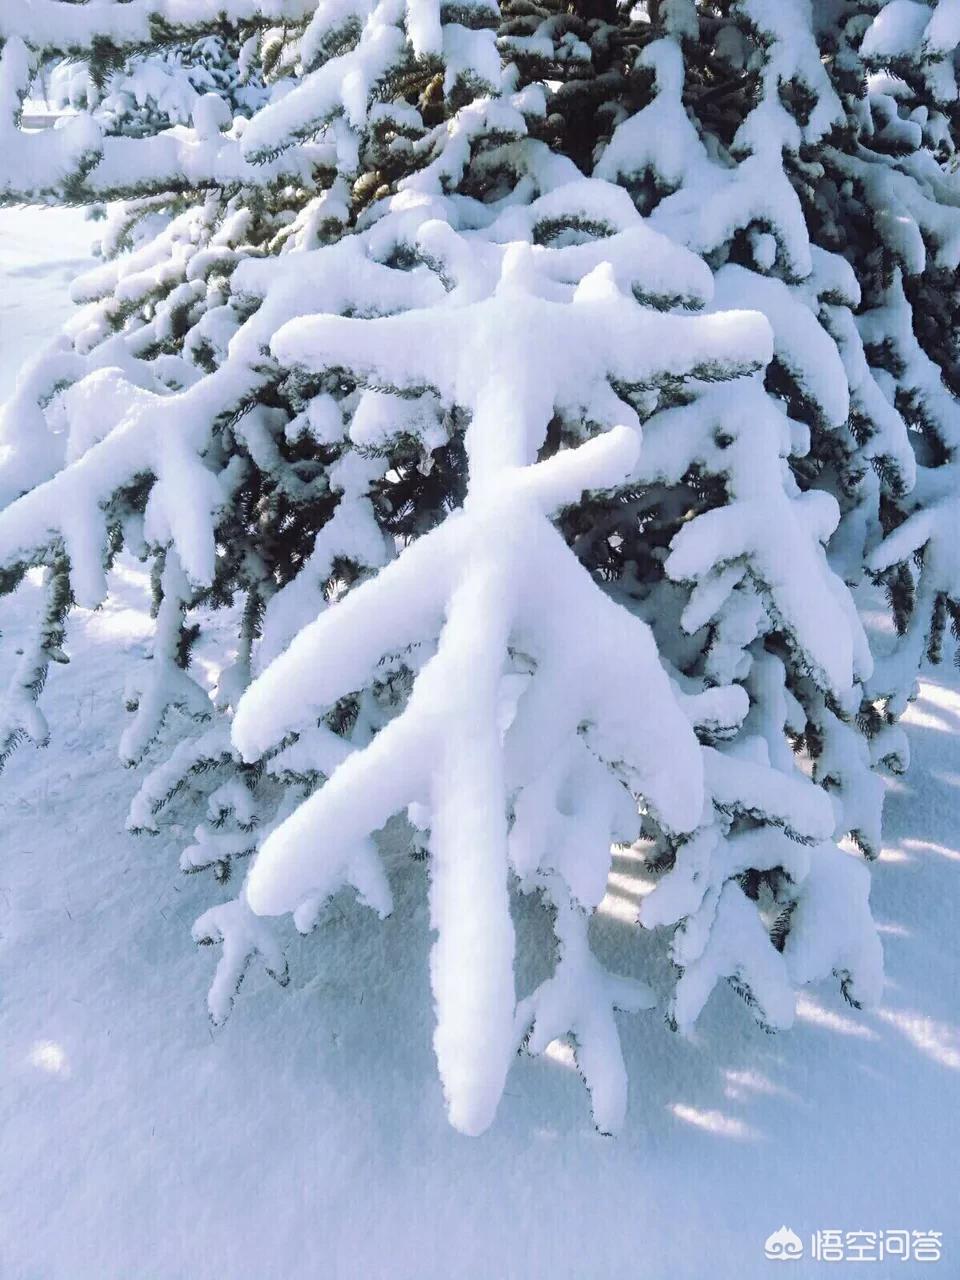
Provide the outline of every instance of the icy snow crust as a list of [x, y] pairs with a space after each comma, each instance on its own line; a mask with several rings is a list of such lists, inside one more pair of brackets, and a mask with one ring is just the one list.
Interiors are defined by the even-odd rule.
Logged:
[[[880, 852], [881, 763], [903, 768], [907, 749], [895, 719], [909, 701], [937, 608], [958, 596], [955, 402], [913, 334], [903, 278], [960, 263], [960, 197], [924, 142], [923, 119], [904, 162], [838, 150], [831, 163], [876, 213], [893, 260], [882, 305], [864, 308], [850, 263], [814, 243], [783, 157], [822, 143], [846, 120], [802, 0], [737, 3], [744, 31], [763, 33], [759, 99], [722, 155], [702, 137], [684, 102], [684, 4], [638, 55], [635, 70], [652, 86], [647, 105], [615, 122], [589, 176], [537, 136], [549, 123], [549, 91], [501, 55], [490, 5], [466, 5], [451, 14], [426, 0], [226, 6], [227, 19], [301, 22], [298, 70], [248, 122], [201, 97], [185, 123], [143, 140], [108, 135], [89, 112], [47, 135], [24, 136], [16, 121], [41, 48], [89, 54], [104, 34], [138, 50], [163, 23], [199, 31], [212, 16], [202, 4], [57, 5], [11, 4], [0, 18], [0, 199], [130, 196], [107, 223], [103, 263], [77, 282], [70, 332], [22, 376], [2, 418], [0, 571], [44, 566], [34, 629], [23, 644], [3, 709], [2, 748], [50, 737], [36, 697], [61, 649], [67, 606], [100, 607], [118, 543], [154, 560], [150, 660], [128, 677], [121, 760], [151, 766], [127, 816], [130, 830], [155, 831], [180, 790], [202, 800], [180, 862], [190, 872], [254, 855], [239, 893], [200, 915], [193, 937], [222, 946], [208, 1010], [222, 1024], [252, 955], [282, 984], [290, 979], [275, 915], [308, 933], [344, 887], [383, 920], [396, 908], [377, 833], [403, 817], [429, 860], [430, 974], [439, 1075], [452, 1125], [471, 1135], [491, 1126], [518, 1049], [541, 1055], [566, 1035], [602, 1133], [624, 1125], [628, 1085], [615, 1013], [657, 1009], [689, 1035], [717, 985], [728, 978], [766, 1030], [791, 1026], [802, 985], [834, 976], [855, 1005], [878, 1002], [884, 977], [864, 858]], [[641, 930], [667, 930], [676, 981], [662, 992], [603, 965], [589, 939], [624, 848], [650, 864], [654, 883], [631, 912]], [[410, 537], [387, 534], [376, 506], [401, 438], [426, 477], [445, 448], [463, 448], [463, 494]], [[294, 512], [322, 499], [330, 507], [301, 563], [283, 582], [230, 519], [264, 477]], [[924, 548], [913, 613], [900, 641], [875, 661], [851, 588], [903, 565]], [[577, 508], [634, 531], [665, 518], [680, 525], [667, 545], [636, 548], [612, 582], [585, 560], [591, 535], [564, 536]], [[245, 597], [231, 661], [217, 661], [214, 692], [184, 659], [192, 610]], [[434, 58], [455, 111], [434, 127], [384, 92], [392, 77]], [[556, 963], [533, 984], [518, 986], [517, 901], [534, 900], [549, 916]], [[894, 352], [909, 399], [947, 452], [946, 465], [919, 467], [895, 385], [875, 353]], [[246, 192], [284, 182], [316, 194], [264, 238]], [[865, 32], [863, 57], [898, 59], [914, 12], [894, 21], [895, 0]], [[357, 211], [353, 202], [368, 148], [411, 170]], [[946, 68], [952, 28], [946, 0], [923, 27], [927, 62]], [[832, 442], [840, 477], [800, 484], [814, 432]], [[282, 452], [300, 440], [326, 459], [322, 472], [298, 472]], [[895, 497], [910, 506], [898, 528], [881, 526], [880, 504]], [[151, 202], [179, 188], [208, 193], [185, 208]], [[802, 85], [813, 106], [795, 117], [780, 90]], [[188, 725], [162, 761], [150, 754], [175, 723]], [[869, 700], [884, 705], [869, 736], [857, 724]], [[647, 217], [633, 197], [651, 180], [659, 195]], [[356, 719], [338, 733], [337, 714], [353, 699]], [[806, 734], [808, 769], [791, 746]], [[227, 560], [238, 575], [218, 596]], [[877, 121], [893, 120], [878, 88]]]

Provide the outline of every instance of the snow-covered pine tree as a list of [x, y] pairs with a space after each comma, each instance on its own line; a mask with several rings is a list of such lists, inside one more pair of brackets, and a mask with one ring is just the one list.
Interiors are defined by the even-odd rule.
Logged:
[[[154, 831], [172, 810], [200, 817], [182, 865], [228, 876], [237, 857], [255, 854], [239, 892], [197, 921], [196, 938], [224, 943], [209, 1009], [221, 1021], [253, 953], [286, 980], [278, 915], [306, 933], [343, 885], [384, 916], [393, 902], [374, 836], [396, 814], [408, 815], [412, 852], [429, 854], [437, 1060], [452, 1123], [473, 1134], [490, 1124], [513, 1056], [569, 1034], [602, 1131], [621, 1124], [628, 1090], [614, 1013], [662, 1005], [673, 1026], [690, 1028], [719, 980], [728, 979], [767, 1029], [791, 1024], [797, 987], [833, 974], [852, 1003], [875, 999], [883, 977], [865, 862], [878, 852], [883, 766], [906, 767], [901, 715], [925, 653], [938, 658], [946, 619], [960, 621], [957, 501], [957, 359], [952, 336], [960, 258], [960, 190], [952, 163], [960, 18], [954, 0], [647, 0], [636, 5], [538, 0], [132, 0], [125, 5], [8, 0], [0, 14], [0, 199], [114, 202], [97, 269], [75, 287], [82, 309], [67, 334], [24, 375], [5, 413], [0, 558], [5, 591], [43, 565], [43, 607], [7, 693], [3, 749], [48, 735], [37, 701], [71, 604], [97, 605], [121, 547], [152, 564], [157, 631], [120, 748], [126, 764], [152, 760], [131, 809], [130, 828]], [[207, 94], [192, 122], [142, 138], [114, 137], [89, 113], [46, 135], [18, 131], [18, 108], [42, 57], [85, 60], [96, 83], [167, 46], [186, 51], [226, 28], [235, 48], [256, 35], [270, 98], [246, 120]], [[607, 971], [591, 948], [591, 920], [605, 894], [615, 846], [632, 845], [654, 883], [637, 910], [637, 929], [659, 930], [677, 972], [669, 994]], [[533, 992], [515, 989], [516, 903], [542, 903], [553, 924], [552, 975]], [[857, 609], [872, 581], [886, 587], [899, 641], [875, 661]], [[190, 648], [202, 627], [221, 643], [224, 667], [212, 695], [190, 673]]]
[[107, 133], [141, 137], [178, 124], [190, 125], [201, 98], [210, 92], [226, 102], [231, 119], [238, 114], [249, 118], [266, 100], [266, 91], [259, 73], [259, 40], [254, 34], [243, 41], [228, 36], [208, 35], [190, 42], [185, 48], [166, 46], [137, 55], [110, 71], [92, 68], [89, 60], [63, 59], [56, 61], [43, 75], [43, 86], [48, 100], [54, 107], [91, 112]]

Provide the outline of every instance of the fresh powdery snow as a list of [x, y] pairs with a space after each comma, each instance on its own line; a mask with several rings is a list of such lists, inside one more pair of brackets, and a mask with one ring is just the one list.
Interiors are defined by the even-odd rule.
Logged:
[[86, 220], [86, 210], [18, 208], [4, 210], [0, 224], [0, 379], [0, 404], [11, 394], [18, 374], [27, 362], [35, 358], [44, 345], [54, 339], [61, 326], [75, 309], [70, 300], [68, 286], [82, 269], [89, 266], [89, 247], [97, 232]]
[[[122, 557], [102, 607], [71, 615], [65, 646], [72, 661], [55, 666], [43, 710], [57, 727], [49, 747], [10, 758], [0, 794], [0, 1275], [4, 1280], [750, 1280], [777, 1272], [764, 1243], [784, 1227], [805, 1244], [795, 1277], [821, 1276], [811, 1238], [818, 1231], [942, 1231], [944, 1256], [931, 1275], [957, 1275], [960, 1235], [955, 1172], [960, 1126], [960, 685], [944, 667], [927, 677], [906, 716], [914, 763], [891, 782], [870, 903], [885, 950], [886, 986], [869, 1012], [844, 1003], [833, 981], [815, 984], [835, 966], [879, 981], [879, 958], [853, 916], [866, 909], [867, 875], [833, 846], [784, 841], [766, 856], [802, 860], [808, 889], [783, 954], [759, 948], [751, 980], [773, 1022], [795, 1020], [791, 1035], [767, 1035], [725, 983], [727, 930], [737, 930], [739, 962], [750, 964], [744, 896], [731, 892], [737, 866], [759, 867], [761, 854], [729, 840], [721, 858], [711, 827], [685, 846], [685, 858], [645, 903], [651, 884], [629, 850], [616, 853], [607, 885], [575, 882], [583, 902], [605, 894], [592, 921], [558, 903], [560, 961], [552, 977], [542, 972], [545, 919], [522, 901], [511, 918], [471, 844], [487, 840], [505, 866], [504, 833], [484, 828], [482, 726], [471, 743], [471, 772], [458, 774], [457, 742], [448, 740], [449, 793], [465, 806], [433, 820], [460, 833], [462, 858], [456, 873], [440, 858], [430, 886], [393, 825], [374, 856], [368, 833], [418, 792], [418, 733], [456, 736], [456, 716], [439, 725], [398, 717], [381, 757], [336, 771], [337, 784], [316, 793], [334, 837], [305, 886], [352, 885], [309, 936], [276, 952], [271, 931], [225, 886], [211, 908], [211, 886], [178, 868], [210, 864], [207, 827], [133, 835], [127, 825], [150, 827], [150, 786], [116, 759], [124, 694], [163, 621], [149, 619], [149, 590], [141, 565]], [[507, 608], [530, 633], [549, 624], [531, 583], [521, 592], [477, 555], [463, 587], [446, 582], [451, 556], [499, 517], [497, 494], [480, 480], [461, 519], [414, 549], [424, 561], [415, 600], [397, 563], [314, 625], [361, 629], [341, 654], [358, 669], [380, 654], [378, 606], [404, 592], [411, 635], [441, 608], [449, 623], [421, 698], [456, 699], [461, 724], [487, 693], [471, 645], [501, 643]], [[81, 214], [7, 211], [0, 216], [0, 392], [8, 394], [26, 357], [54, 337], [90, 236]], [[346, 675], [313, 665], [310, 626], [272, 669], [236, 720], [237, 745], [254, 755]], [[560, 465], [532, 468], [510, 484], [510, 516], [535, 545], [534, 574], [564, 573], [564, 562], [543, 514], [556, 508], [571, 481]], [[672, 1032], [652, 1006], [663, 1007], [673, 973], [653, 931], [688, 911], [700, 867], [716, 878], [715, 926], [677, 988]], [[758, 559], [772, 524], [809, 556], [803, 533], [836, 517], [734, 480], [740, 534]], [[768, 317], [783, 363], [810, 367], [811, 395], [822, 367], [808, 318], [784, 287], [758, 280], [754, 308]], [[592, 315], [618, 306], [613, 264], [595, 274], [562, 259], [581, 284], [582, 317], [570, 365], [541, 354], [559, 397], [576, 391], [578, 353], [589, 352]], [[250, 878], [250, 902], [267, 913], [298, 905], [296, 818], [264, 846], [263, 872]], [[642, 465], [654, 479], [708, 445], [680, 407], [647, 435]], [[505, 271], [492, 245], [485, 251], [503, 283], [487, 302], [490, 321], [533, 329], [532, 312], [552, 305], [523, 292], [524, 254]], [[214, 1023], [222, 1022], [233, 993], [231, 950], [256, 950], [285, 987], [253, 965], [230, 1021], [217, 1027], [208, 1016], [207, 996], [220, 948], [195, 954], [198, 941], [224, 939], [223, 968], [208, 997]], [[277, 346], [334, 361], [350, 320], [279, 330]], [[41, 586], [34, 576], [0, 604], [7, 653], [27, 638]], [[542, 814], [534, 789], [517, 810], [509, 858], [521, 870]], [[689, 730], [657, 714], [659, 686], [637, 692], [665, 753], [685, 751]], [[629, 462], [633, 441], [613, 435], [578, 463], [598, 480]], [[433, 385], [456, 379], [479, 415], [510, 412], [495, 390], [467, 387], [456, 364], [429, 367]], [[609, 831], [617, 833], [605, 772], [558, 758], [557, 769], [577, 768]], [[808, 577], [809, 597], [783, 603], [804, 625], [806, 611], [839, 609], [827, 575]], [[818, 660], [839, 686], [862, 657], [854, 646], [825, 646]], [[276, 596], [270, 624], [286, 638], [307, 620], [295, 594]], [[656, 753], [641, 764], [664, 812], [700, 802], [658, 781]], [[704, 751], [703, 784], [722, 803], [732, 758]], [[442, 923], [464, 903], [503, 934], [452, 933]], [[757, 454], [763, 399], [752, 422], [730, 416], [734, 449]], [[384, 369], [403, 321], [364, 322]], [[707, 574], [710, 538], [679, 539], [671, 555]], [[190, 670], [205, 686], [221, 678], [206, 629]], [[802, 911], [822, 921], [841, 899], [850, 915], [844, 931], [805, 928]], [[785, 786], [764, 798], [789, 831], [798, 798]], [[501, 1016], [513, 953], [522, 1000], [514, 1024]], [[467, 1131], [490, 1127], [477, 1139], [449, 1125], [432, 1045], [436, 1006], [442, 1015], [435, 1046], [453, 1117]], [[343, 740], [304, 737], [290, 748], [345, 759]], [[718, 569], [684, 622], [735, 586]], [[377, 558], [376, 529], [357, 517], [337, 538], [359, 540]], [[362, 776], [377, 776], [368, 801], [384, 814], [343, 804]], [[459, 1047], [478, 1035], [490, 1037], [484, 1077]], [[796, 983], [815, 981], [781, 1010], [782, 964]], [[375, 438], [376, 393], [350, 428]], [[619, 719], [605, 707], [601, 748], [614, 752]], [[737, 709], [699, 702], [691, 718], [735, 718]], [[771, 340], [755, 319], [738, 337], [744, 350]], [[307, 429], [338, 430], [318, 397]], [[570, 692], [586, 706], [595, 695], [571, 665]], [[125, 724], [124, 759], [138, 761], [137, 721]], [[801, 805], [796, 819], [815, 840], [821, 816]], [[85, 388], [110, 414], [108, 376]], [[544, 719], [515, 725], [516, 741], [544, 733]], [[915, 1275], [894, 1258], [868, 1274]], [[737, 760], [736, 787], [750, 789], [749, 759]], [[366, 479], [345, 471], [336, 481], [361, 493]], [[823, 414], [845, 415], [824, 383]], [[540, 1056], [514, 1057], [518, 1035]], [[656, 432], [671, 433], [674, 454], [661, 451]], [[406, 401], [428, 425], [432, 407]]]

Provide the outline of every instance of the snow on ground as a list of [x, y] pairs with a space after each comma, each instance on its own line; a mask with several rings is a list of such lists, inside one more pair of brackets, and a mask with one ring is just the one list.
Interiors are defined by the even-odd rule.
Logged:
[[24, 364], [56, 335], [58, 327], [73, 311], [68, 295], [68, 286], [89, 259], [90, 244], [96, 237], [96, 225], [87, 221], [83, 209], [4, 209], [0, 215], [0, 403], [13, 391], [17, 374]]
[[[783, 1223], [805, 1240], [807, 1257], [788, 1269], [796, 1278], [830, 1274], [830, 1264], [809, 1260], [813, 1230], [940, 1230], [944, 1257], [930, 1275], [960, 1275], [960, 1219], [956, 1191], [960, 1088], [960, 823], [960, 683], [949, 668], [932, 673], [907, 718], [914, 751], [912, 771], [889, 788], [886, 847], [875, 870], [873, 900], [886, 948], [888, 984], [880, 1009], [860, 1015], [826, 985], [804, 996], [795, 1031], [767, 1037], [729, 989], [713, 997], [691, 1042], [676, 1036], [650, 1012], [622, 1020], [632, 1091], [626, 1129], [615, 1141], [592, 1130], [588, 1098], [561, 1044], [544, 1059], [515, 1064], [495, 1125], [479, 1140], [460, 1137], [446, 1122], [432, 1053], [425, 868], [395, 856], [391, 870], [398, 908], [387, 922], [339, 897], [313, 937], [291, 944], [291, 986], [282, 992], [260, 972], [248, 976], [231, 1022], [214, 1032], [203, 1005], [215, 958], [190, 943], [191, 922], [226, 889], [178, 872], [174, 843], [126, 835], [123, 821], [136, 779], [116, 763], [123, 682], [149, 631], [145, 585], [135, 566], [122, 564], [108, 605], [74, 618], [67, 636], [72, 665], [53, 671], [44, 700], [55, 735], [47, 751], [21, 748], [0, 780], [0, 1134], [0, 1276], [5, 1280], [355, 1280], [751, 1280], [780, 1273], [763, 1255], [764, 1239]], [[0, 387], [68, 310], [63, 291], [90, 236], [78, 214], [0, 214]], [[596, 939], [604, 956], [657, 986], [664, 973], [624, 927], [642, 886], [629, 860], [621, 858]], [[35, 585], [0, 604], [4, 652], [16, 647]], [[865, 1273], [911, 1279], [928, 1267], [889, 1261]]]

